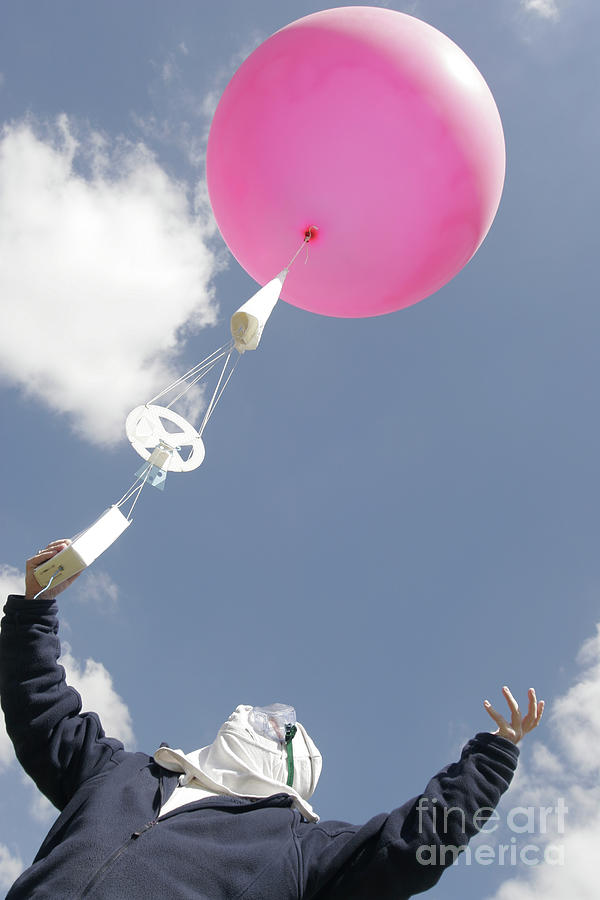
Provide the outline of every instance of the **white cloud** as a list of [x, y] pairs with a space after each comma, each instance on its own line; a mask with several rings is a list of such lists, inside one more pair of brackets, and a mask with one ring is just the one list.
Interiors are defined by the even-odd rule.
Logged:
[[175, 65], [171, 60], [168, 60], [163, 63], [161, 70], [161, 76], [163, 81], [167, 83], [173, 80], [175, 76], [176, 72]]
[[600, 843], [600, 668], [600, 625], [596, 635], [584, 644], [578, 659], [584, 668], [578, 681], [562, 696], [552, 702], [548, 725], [551, 737], [550, 746], [540, 741], [523, 750], [529, 764], [520, 764], [520, 771], [510, 793], [511, 806], [532, 807], [536, 810], [556, 805], [561, 797], [567, 810], [561, 828], [561, 816], [549, 815], [547, 832], [527, 835], [529, 841], [543, 848], [552, 845], [556, 851], [552, 858], [560, 863], [545, 862], [538, 856], [540, 863], [504, 882], [494, 895], [493, 900], [537, 900], [538, 896], [550, 900], [563, 900], [566, 896], [580, 900], [596, 900], [598, 893], [597, 850]]
[[47, 825], [55, 819], [57, 815], [57, 809], [39, 790], [33, 780], [23, 772], [21, 779], [22, 784], [28, 789], [29, 795], [29, 805], [28, 809], [29, 813], [33, 819], [43, 825]]
[[564, 864], [541, 864], [530, 869], [530, 877], [513, 878], [505, 882], [494, 896], [494, 900], [538, 900], [542, 897], [546, 900], [564, 900], [569, 897], [578, 900], [598, 900], [598, 873], [597, 869], [598, 839], [600, 832], [600, 817], [596, 816], [588, 822], [587, 827], [571, 829], [561, 842], [563, 847]]
[[176, 80], [179, 82], [181, 81], [181, 72], [178, 63], [178, 56], [189, 56], [189, 50], [184, 41], [179, 43], [174, 51], [168, 53], [162, 63], [153, 63], [154, 68], [159, 71], [160, 77], [163, 82], [167, 84]]
[[0, 720], [0, 772], [5, 771], [15, 758], [13, 747], [11, 742], [7, 735], [3, 715]]
[[25, 577], [23, 573], [13, 566], [5, 564], [0, 564], [0, 597], [5, 597], [10, 594], [17, 594], [22, 595], [24, 591], [24, 581]]
[[82, 581], [76, 581], [72, 589], [72, 597], [81, 602], [92, 605], [98, 610], [105, 613], [114, 612], [118, 606], [119, 598], [119, 587], [106, 572], [99, 570], [87, 570]]
[[522, 0], [522, 6], [524, 10], [538, 15], [543, 18], [550, 20], [557, 21], [560, 16], [559, 8], [556, 0]]
[[3, 844], [0, 844], [0, 887], [6, 888], [10, 888], [14, 882], [24, 870], [24, 866], [20, 856], [11, 854], [10, 850]]
[[81, 694], [84, 711], [94, 711], [98, 713], [105, 731], [108, 736], [117, 738], [130, 748], [135, 744], [131, 715], [127, 706], [120, 696], [114, 689], [111, 675], [103, 664], [91, 658], [86, 659], [83, 665], [72, 655], [70, 645], [63, 641], [60, 663], [64, 666], [68, 683]]
[[247, 37], [245, 42], [226, 62], [219, 70], [214, 73], [212, 87], [203, 97], [200, 108], [207, 122], [205, 137], [207, 137], [211, 121], [221, 96], [230, 80], [237, 70], [249, 55], [267, 38], [266, 34], [256, 30]]
[[31, 782], [32, 787], [34, 792], [29, 806], [29, 812], [33, 819], [41, 824], [46, 825], [50, 824], [57, 817], [57, 809], [44, 795], [40, 793], [35, 784]]
[[205, 205], [192, 213], [185, 186], [170, 179], [144, 145], [118, 141], [112, 143], [96, 132], [77, 138], [66, 115], [43, 137], [30, 121], [5, 126], [0, 135], [0, 291], [5, 312], [0, 333], [0, 375], [59, 413], [68, 414], [75, 431], [91, 441], [109, 443], [122, 439], [124, 418], [131, 408], [147, 400], [182, 372], [175, 361], [188, 334], [216, 321], [216, 310], [209, 285], [217, 264], [207, 242], [215, 227]]
[[163, 62], [153, 64], [159, 76], [150, 89], [157, 115], [144, 117], [133, 115], [134, 122], [147, 139], [177, 148], [182, 152], [190, 165], [196, 168], [204, 167], [206, 156], [206, 143], [214, 111], [227, 84], [237, 69], [252, 51], [265, 39], [266, 35], [255, 30], [247, 38], [246, 42], [212, 75], [212, 86], [201, 94], [190, 87], [184, 58], [190, 54], [187, 45], [180, 42], [176, 52], [169, 52]]

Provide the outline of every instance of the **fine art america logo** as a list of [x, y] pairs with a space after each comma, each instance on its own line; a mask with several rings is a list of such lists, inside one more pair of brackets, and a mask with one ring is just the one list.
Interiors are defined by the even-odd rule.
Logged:
[[[565, 817], [568, 811], [563, 798], [559, 798], [554, 806], [528, 807], [513, 807], [506, 813], [505, 826], [512, 834], [508, 842], [480, 843], [473, 849], [466, 844], [460, 845], [445, 844], [438, 841], [421, 844], [417, 851], [417, 859], [421, 865], [432, 866], [456, 864], [460, 860], [462, 864], [513, 866], [519, 865], [536, 866], [544, 863], [555, 866], [564, 864], [564, 847], [562, 843], [549, 840], [549, 835], [562, 835], [565, 831]], [[437, 800], [422, 796], [419, 800], [417, 807], [419, 834], [426, 840], [449, 831], [465, 834], [491, 834], [499, 829], [500, 813], [489, 807], [481, 807], [473, 813], [471, 823], [465, 811], [457, 807], [448, 807], [437, 805]], [[548, 836], [538, 841], [521, 836], [525, 835]]]

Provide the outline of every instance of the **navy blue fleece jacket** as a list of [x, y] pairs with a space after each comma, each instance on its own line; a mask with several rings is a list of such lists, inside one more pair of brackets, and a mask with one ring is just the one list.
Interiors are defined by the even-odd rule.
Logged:
[[[91, 900], [176, 900], [182, 898], [213, 900], [285, 900], [299, 897], [314, 900], [402, 900], [434, 886], [445, 867], [423, 863], [435, 859], [439, 845], [462, 847], [484, 822], [485, 813], [474, 821], [476, 811], [485, 808], [488, 816], [511, 781], [519, 751], [511, 742], [487, 733], [477, 735], [463, 750], [460, 760], [439, 772], [424, 789], [420, 813], [418, 796], [388, 814], [382, 813], [361, 826], [333, 821], [306, 823], [283, 793], [257, 801], [221, 797], [207, 798], [179, 808], [156, 821], [161, 805], [175, 788], [178, 777], [159, 766], [147, 754], [127, 752], [119, 741], [105, 736], [96, 713], [81, 711], [80, 695], [66, 684], [63, 668], [56, 663], [60, 653], [56, 604], [49, 600], [28, 601], [12, 595], [5, 606], [0, 635], [0, 690], [7, 728], [22, 766], [61, 812], [33, 862], [13, 886], [6, 899]], [[444, 817], [442, 807], [455, 810]], [[435, 822], [430, 810], [437, 807]]]

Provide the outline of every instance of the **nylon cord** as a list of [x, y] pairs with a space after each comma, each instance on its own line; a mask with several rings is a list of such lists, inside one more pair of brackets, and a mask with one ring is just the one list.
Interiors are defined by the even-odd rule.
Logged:
[[227, 367], [231, 357], [231, 350], [226, 359], [220, 376], [204, 416], [201, 426], [198, 430], [198, 434], [201, 436], [215, 405], [215, 398], [218, 392]]
[[48, 583], [43, 587], [41, 589], [33, 598], [35, 600], [43, 593], [50, 588], [54, 580], [58, 574], [64, 570], [62, 566], [59, 566], [53, 574], [50, 579]]

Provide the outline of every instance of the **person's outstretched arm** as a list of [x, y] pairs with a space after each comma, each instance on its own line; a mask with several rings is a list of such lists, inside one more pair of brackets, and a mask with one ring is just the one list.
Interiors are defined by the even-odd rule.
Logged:
[[20, 763], [41, 790], [59, 809], [63, 808], [81, 783], [118, 759], [124, 751], [121, 742], [105, 737], [98, 716], [93, 712], [81, 713], [81, 698], [77, 692], [66, 684], [64, 669], [57, 662], [60, 652], [56, 603], [54, 598], [69, 586], [76, 576], [34, 598], [41, 588], [34, 576], [35, 567], [51, 558], [69, 543], [64, 541], [54, 541], [27, 561], [25, 595], [8, 597], [0, 629], [0, 695], [8, 732]]
[[[504, 692], [511, 714], [511, 725], [490, 706], [485, 707], [499, 727], [496, 733], [479, 733], [464, 747], [459, 761], [446, 767], [431, 779], [422, 793], [390, 813], [376, 816], [361, 827], [339, 822], [326, 822], [301, 827], [301, 840], [305, 858], [306, 892], [303, 896], [317, 900], [356, 900], [373, 897], [379, 900], [402, 900], [431, 888], [465, 848], [471, 838], [482, 828], [511, 782], [519, 757], [518, 741], [540, 722], [544, 702], [537, 703], [534, 690], [530, 690], [528, 712], [522, 717], [510, 692], [505, 687]], [[393, 748], [381, 745], [373, 748], [373, 764], [385, 765], [392, 782], [394, 769]], [[356, 775], [364, 779], [368, 774], [363, 772]]]

